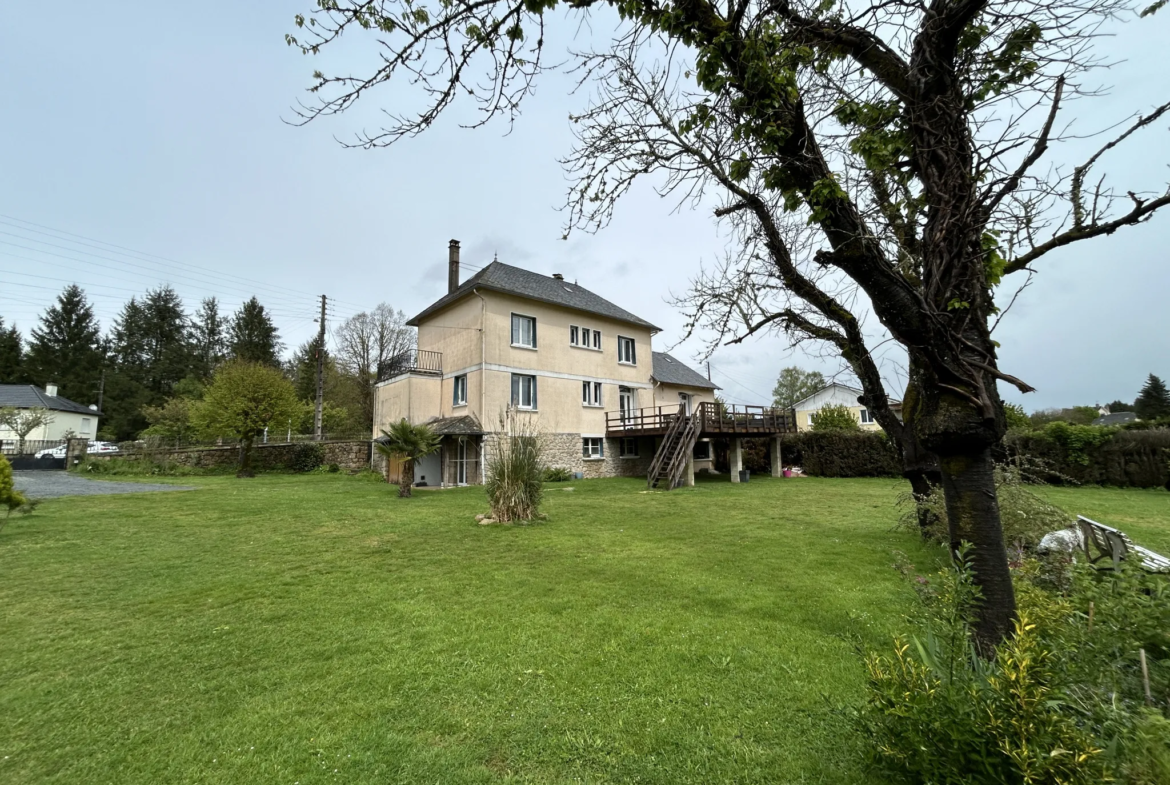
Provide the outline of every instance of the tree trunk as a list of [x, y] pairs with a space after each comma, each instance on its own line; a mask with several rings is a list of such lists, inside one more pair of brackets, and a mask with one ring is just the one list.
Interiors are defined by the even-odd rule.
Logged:
[[400, 498], [410, 498], [412, 495], [412, 488], [414, 480], [414, 461], [409, 459], [404, 459], [402, 463], [400, 480], [399, 495]]
[[942, 483], [941, 473], [936, 470], [931, 473], [918, 468], [905, 468], [902, 475], [910, 482], [916, 505], [916, 512], [920, 533], [924, 540], [929, 538], [932, 530], [939, 522], [938, 516], [922, 502], [933, 493], [935, 488]]
[[956, 553], [961, 543], [971, 543], [970, 559], [982, 596], [974, 632], [977, 644], [983, 656], [991, 656], [996, 645], [1010, 634], [1015, 616], [1015, 597], [1004, 542], [994, 479], [994, 466], [990, 449], [986, 448], [973, 455], [961, 454], [940, 457], [940, 463], [946, 498], [952, 553]]
[[252, 466], [252, 457], [254, 437], [248, 437], [241, 440], [240, 457], [237, 474], [237, 478], [251, 478], [255, 476]]

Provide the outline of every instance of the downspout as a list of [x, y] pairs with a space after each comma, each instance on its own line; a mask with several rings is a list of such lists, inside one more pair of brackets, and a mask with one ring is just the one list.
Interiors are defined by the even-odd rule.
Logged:
[[[486, 404], [486, 299], [481, 296], [477, 289], [473, 288], [471, 292], [481, 300], [481, 326], [479, 330], [481, 334], [481, 373], [480, 377], [481, 395], [481, 405], [480, 409], [481, 429], [486, 421], [485, 408]], [[486, 432], [485, 437], [481, 438], [480, 457], [480, 484], [486, 484]]]

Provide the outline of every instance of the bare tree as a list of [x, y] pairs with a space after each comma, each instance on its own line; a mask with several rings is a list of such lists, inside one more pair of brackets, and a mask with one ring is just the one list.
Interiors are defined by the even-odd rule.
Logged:
[[[627, 22], [625, 32], [606, 52], [579, 55], [583, 80], [598, 87], [597, 99], [580, 119], [580, 145], [566, 163], [573, 176], [569, 228], [599, 229], [634, 180], [653, 173], [668, 191], [703, 204], [714, 198], [717, 218], [730, 221], [738, 236], [724, 274], [707, 287], [716, 306], [703, 306], [695, 317], [721, 319], [720, 306], [735, 316], [733, 337], [769, 328], [834, 347], [860, 378], [868, 405], [884, 428], [898, 428], [862, 326], [867, 311], [908, 354], [909, 385], [904, 400], [903, 445], [937, 458], [954, 540], [972, 543], [972, 568], [983, 595], [974, 633], [986, 653], [1010, 631], [1016, 609], [993, 481], [991, 452], [1006, 430], [998, 382], [1029, 392], [1031, 385], [999, 368], [992, 334], [996, 287], [1055, 249], [1147, 220], [1170, 201], [1170, 189], [1148, 194], [1090, 179], [1109, 152], [1152, 125], [1169, 107], [1165, 104], [1125, 125], [1095, 154], [1071, 166], [1054, 159], [1051, 149], [1070, 135], [1063, 115], [1070, 100], [1094, 97], [1087, 75], [1102, 64], [1092, 48], [1103, 24], [1136, 8], [1127, 0], [889, 0], [848, 4], [802, 0], [679, 0], [615, 2], [576, 0], [569, 7], [614, 6]], [[296, 21], [304, 31], [288, 42], [314, 54], [349, 30], [367, 30], [379, 38], [381, 66], [359, 77], [318, 74], [312, 89], [319, 103], [301, 106], [300, 121], [343, 112], [374, 88], [399, 76], [422, 88], [426, 106], [417, 114], [391, 116], [389, 127], [354, 142], [372, 148], [421, 132], [459, 95], [477, 101], [482, 123], [501, 114], [511, 122], [541, 69], [544, 18], [556, 1], [456, 0], [427, 9], [412, 0], [318, 0], [318, 13]]]
[[413, 349], [417, 342], [415, 330], [405, 325], [406, 318], [402, 311], [396, 311], [388, 304], [382, 303], [369, 312], [361, 312], [349, 318], [335, 329], [333, 335], [336, 345], [336, 360], [340, 370], [355, 380], [358, 387], [362, 421], [366, 428], [373, 427], [375, 391], [377, 381], [391, 359]]
[[31, 432], [54, 421], [54, 415], [46, 408], [19, 409], [14, 407], [1, 407], [0, 412], [0, 425], [16, 434], [18, 439], [18, 454], [24, 454], [26, 439]]

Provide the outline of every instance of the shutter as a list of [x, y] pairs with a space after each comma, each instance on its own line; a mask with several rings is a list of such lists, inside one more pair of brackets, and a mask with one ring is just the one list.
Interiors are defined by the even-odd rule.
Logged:
[[589, 382], [582, 382], [582, 402], [586, 405], [590, 403], [589, 396]]
[[536, 319], [532, 317], [529, 321], [531, 328], [531, 346], [536, 349], [537, 343], [537, 336]]

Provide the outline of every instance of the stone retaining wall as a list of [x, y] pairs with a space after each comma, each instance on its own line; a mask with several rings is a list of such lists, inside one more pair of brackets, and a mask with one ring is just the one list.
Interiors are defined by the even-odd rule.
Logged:
[[[239, 458], [239, 446], [233, 445], [221, 447], [207, 447], [151, 450], [147, 453], [99, 454], [89, 455], [90, 459], [102, 460], [112, 458], [164, 460], [193, 467], [208, 468], [237, 465]], [[343, 470], [356, 471], [368, 468], [370, 464], [371, 442], [367, 441], [320, 442], [323, 452], [323, 465], [336, 464]], [[257, 470], [281, 469], [287, 466], [299, 444], [255, 444], [253, 454], [253, 467]]]

